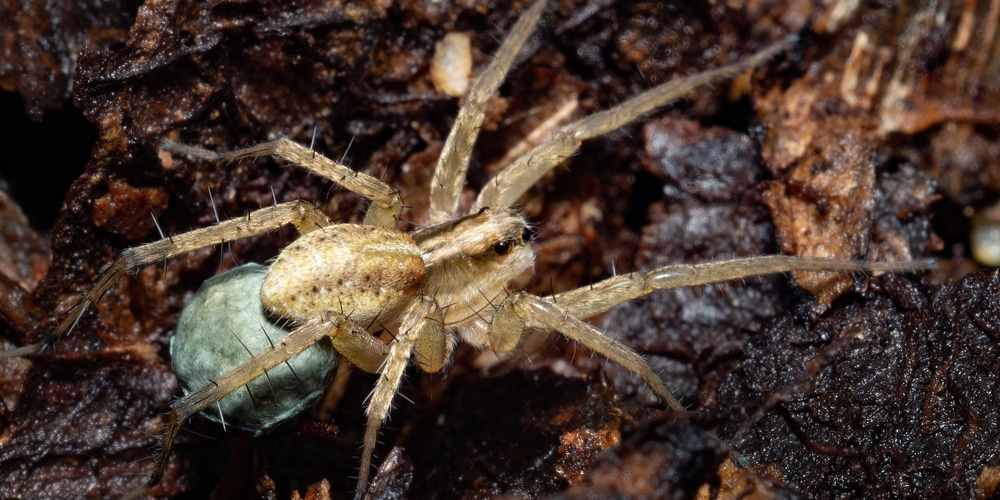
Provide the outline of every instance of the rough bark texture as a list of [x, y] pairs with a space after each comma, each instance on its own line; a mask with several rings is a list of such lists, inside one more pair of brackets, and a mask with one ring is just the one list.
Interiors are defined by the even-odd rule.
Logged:
[[[521, 496], [682, 498], [694, 495], [844, 497], [991, 497], [1000, 465], [997, 274], [976, 269], [967, 246], [968, 216], [1000, 198], [1000, 56], [996, 55], [998, 2], [704, 2], [552, 1], [540, 29], [490, 108], [467, 184], [470, 195], [495, 172], [503, 155], [567, 102], [578, 100], [577, 117], [606, 108], [656, 83], [738, 59], [792, 32], [803, 37], [793, 51], [752, 75], [702, 90], [637, 124], [593, 142], [521, 199], [537, 230], [538, 271], [527, 287], [538, 294], [567, 290], [619, 272], [673, 263], [775, 253], [902, 260], [938, 255], [940, 270], [919, 276], [782, 276], [661, 293], [611, 311], [598, 323], [610, 334], [642, 352], [695, 413], [684, 422], [658, 407], [636, 377], [560, 339], [534, 357], [532, 367], [486, 378], [477, 367], [478, 353], [459, 350], [445, 376], [412, 374], [386, 428], [375, 483], [380, 498]], [[471, 33], [475, 69], [481, 70], [525, 2], [172, 1], [32, 3], [4, 0], [0, 9], [0, 83], [2, 95], [2, 235], [6, 258], [0, 259], [0, 326], [5, 348], [38, 340], [52, 328], [122, 248], [158, 239], [154, 218], [168, 235], [215, 222], [210, 193], [221, 217], [239, 216], [276, 200], [310, 199], [336, 220], [359, 221], [364, 204], [331, 183], [270, 161], [215, 164], [158, 154], [157, 142], [164, 138], [221, 150], [286, 135], [401, 188], [416, 223], [425, 211], [431, 170], [460, 102], [436, 93], [427, 70], [435, 42], [452, 30]], [[169, 368], [168, 341], [185, 301], [204, 279], [239, 262], [267, 260], [295, 236], [289, 229], [149, 267], [119, 283], [56, 347], [32, 358], [0, 362], [0, 497], [105, 497], [122, 495], [145, 481], [162, 416], [180, 390]], [[341, 375], [329, 403], [261, 440], [234, 437], [196, 418], [177, 443], [166, 475], [152, 495], [345, 497], [353, 488], [365, 398], [374, 378]], [[746, 456], [751, 467], [736, 469], [716, 445], [719, 439]]]

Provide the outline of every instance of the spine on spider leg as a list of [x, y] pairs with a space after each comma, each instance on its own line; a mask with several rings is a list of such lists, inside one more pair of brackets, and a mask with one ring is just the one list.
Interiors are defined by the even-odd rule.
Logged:
[[371, 204], [365, 219], [365, 224], [383, 227], [396, 228], [402, 213], [403, 201], [399, 192], [376, 178], [358, 171], [318, 154], [310, 148], [305, 147], [286, 138], [275, 140], [222, 153], [218, 153], [196, 147], [176, 143], [165, 140], [160, 142], [163, 150], [191, 156], [195, 158], [214, 161], [232, 161], [269, 156], [318, 174], [369, 200]]

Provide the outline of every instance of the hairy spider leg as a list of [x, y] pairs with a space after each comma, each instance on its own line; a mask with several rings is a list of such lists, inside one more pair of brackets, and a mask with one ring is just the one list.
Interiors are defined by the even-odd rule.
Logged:
[[379, 377], [366, 409], [367, 421], [364, 435], [356, 498], [363, 498], [368, 486], [368, 475], [372, 465], [372, 458], [381, 426], [387, 418], [407, 364], [414, 349], [422, 338], [436, 338], [443, 335], [444, 325], [440, 308], [432, 298], [421, 295], [416, 300], [414, 305], [403, 316], [398, 335], [391, 344], [385, 362], [379, 371]]
[[937, 266], [932, 259], [901, 262], [868, 262], [856, 260], [790, 256], [784, 255], [768, 255], [695, 264], [684, 264], [667, 266], [644, 272], [636, 272], [615, 276], [589, 286], [580, 287], [556, 295], [551, 299], [575, 317], [588, 318], [607, 311], [617, 305], [646, 295], [652, 291], [717, 283], [750, 277], [799, 271], [808, 272], [835, 272], [840, 273], [859, 272], [875, 274], [889, 272], [909, 272], [931, 269]]
[[[337, 314], [322, 314], [300, 325], [273, 346], [261, 352], [243, 364], [172, 403], [167, 426], [162, 435], [159, 449], [156, 456], [154, 471], [147, 483], [149, 487], [158, 483], [166, 467], [173, 443], [184, 422], [193, 415], [210, 407], [227, 395], [320, 341], [329, 337], [334, 345], [353, 344], [375, 349], [385, 346], [354, 321]], [[365, 367], [374, 372], [378, 365]]]
[[522, 194], [533, 185], [547, 172], [578, 151], [583, 141], [604, 135], [625, 125], [689, 93], [697, 87], [736, 76], [765, 63], [794, 44], [798, 37], [793, 35], [773, 44], [743, 60], [717, 68], [667, 82], [639, 94], [616, 106], [580, 119], [563, 127], [559, 133], [516, 159], [502, 170], [484, 186], [472, 208], [473, 212], [480, 207], [504, 208], [513, 205]]
[[460, 109], [450, 132], [446, 140], [432, 178], [429, 214], [429, 223], [442, 222], [451, 218], [457, 214], [458, 201], [465, 181], [468, 166], [479, 131], [485, 118], [484, 106], [503, 81], [516, 56], [534, 29], [546, 5], [546, 0], [538, 0], [521, 15], [506, 37], [487, 68], [479, 77], [469, 92], [466, 103]]
[[367, 199], [371, 202], [363, 224], [396, 229], [400, 219], [403, 205], [400, 192], [376, 178], [348, 167], [286, 138], [276, 140], [226, 152], [216, 152], [192, 146], [162, 140], [161, 146], [164, 150], [171, 151], [210, 161], [225, 162], [265, 156], [271, 156], [288, 162], [322, 176]]
[[512, 293], [500, 306], [494, 318], [490, 334], [495, 346], [504, 345], [514, 347], [526, 327], [542, 328], [557, 332], [637, 374], [671, 410], [682, 412], [686, 410], [643, 358], [631, 349], [608, 337], [591, 325], [580, 320], [608, 311], [616, 305], [636, 299], [658, 290], [718, 283], [742, 278], [795, 271], [822, 272], [901, 272], [922, 270], [934, 267], [934, 260], [903, 262], [870, 262], [775, 255], [713, 262], [701, 264], [667, 266], [645, 272], [635, 272], [612, 277], [589, 286], [581, 287], [546, 298], [524, 293]]
[[82, 300], [73, 306], [65, 318], [47, 338], [35, 344], [0, 353], [0, 359], [22, 356], [36, 352], [70, 332], [88, 308], [97, 303], [104, 294], [127, 274], [152, 264], [202, 248], [216, 245], [247, 237], [264, 234], [287, 224], [293, 225], [299, 233], [303, 234], [330, 224], [328, 217], [310, 204], [300, 201], [292, 201], [257, 210], [242, 217], [124, 250], [108, 269], [103, 272], [93, 287]]

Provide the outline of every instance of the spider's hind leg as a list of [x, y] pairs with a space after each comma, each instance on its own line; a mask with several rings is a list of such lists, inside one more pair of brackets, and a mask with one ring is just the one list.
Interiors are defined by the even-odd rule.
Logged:
[[51, 335], [39, 343], [0, 353], [0, 359], [4, 359], [32, 354], [51, 344], [71, 331], [87, 309], [97, 303], [104, 294], [127, 274], [149, 265], [200, 249], [252, 236], [264, 234], [287, 224], [292, 224], [302, 234], [329, 225], [331, 221], [313, 205], [299, 201], [292, 201], [257, 210], [239, 218], [227, 220], [215, 225], [195, 230], [124, 250], [108, 269], [104, 271], [93, 287], [84, 298], [73, 307]]
[[[148, 483], [151, 487], [159, 482], [165, 470], [173, 443], [183, 423], [193, 415], [210, 407], [227, 395], [239, 389], [278, 365], [284, 363], [325, 337], [329, 337], [338, 353], [366, 351], [375, 338], [354, 322], [338, 314], [321, 314], [298, 327], [270, 348], [257, 354], [253, 358], [173, 403], [167, 426], [160, 438], [161, 446], [157, 453], [154, 471]], [[360, 362], [363, 368], [370, 369], [381, 364], [384, 359], [385, 351], [367, 352], [362, 361], [357, 358], [349, 358], [353, 362]]]
[[272, 156], [296, 165], [322, 176], [371, 201], [364, 223], [373, 226], [396, 228], [402, 213], [402, 197], [398, 191], [376, 178], [343, 165], [291, 140], [280, 139], [222, 153], [163, 140], [161, 147], [165, 150], [213, 161], [234, 161], [265, 156]]

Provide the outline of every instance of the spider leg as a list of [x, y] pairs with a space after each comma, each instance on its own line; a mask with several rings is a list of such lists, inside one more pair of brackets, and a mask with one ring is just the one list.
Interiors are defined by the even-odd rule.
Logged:
[[497, 330], [490, 333], [503, 337], [508, 337], [515, 333], [519, 335], [527, 327], [538, 327], [556, 331], [568, 338], [584, 345], [593, 351], [637, 374], [670, 409], [677, 412], [686, 411], [662, 380], [641, 356], [628, 347], [605, 335], [591, 325], [577, 318], [566, 309], [547, 299], [525, 293], [516, 293], [509, 296], [505, 301], [506, 308], [502, 307], [491, 326]]
[[254, 211], [241, 218], [228, 220], [221, 223], [124, 250], [109, 268], [105, 270], [94, 286], [83, 299], [73, 307], [51, 335], [39, 343], [0, 353], [0, 360], [34, 353], [71, 331], [87, 309], [98, 302], [100, 298], [126, 274], [146, 266], [202, 248], [224, 243], [238, 239], [266, 233], [286, 224], [292, 224], [301, 234], [330, 225], [329, 219], [316, 208], [303, 201], [288, 202]]
[[453, 339], [448, 336], [443, 327], [436, 329], [425, 329], [424, 333], [419, 336], [414, 347], [414, 359], [423, 371], [429, 373], [437, 373], [443, 369], [446, 361], [450, 356], [453, 349]]
[[419, 343], [421, 338], [438, 338], [443, 336], [444, 325], [440, 309], [434, 300], [425, 296], [419, 296], [403, 316], [397, 337], [391, 344], [385, 362], [379, 371], [380, 375], [366, 410], [367, 420], [355, 499], [360, 500], [367, 493], [369, 473], [380, 427], [390, 411], [393, 398], [396, 393], [405, 368], [411, 353]]
[[743, 60], [714, 69], [670, 81], [641, 93], [614, 107], [583, 118], [566, 126], [555, 136], [514, 160], [485, 185], [472, 209], [482, 207], [503, 208], [513, 205], [520, 196], [546, 173], [577, 151], [584, 140], [604, 135], [621, 127], [687, 94], [692, 90], [700, 86], [738, 75], [763, 64], [793, 44], [797, 38], [790, 36]]
[[873, 273], [896, 272], [909, 272], [935, 268], [934, 260], [923, 260], [904, 262], [874, 262], [779, 255], [744, 258], [690, 265], [684, 264], [664, 267], [645, 272], [637, 272], [615, 276], [589, 286], [577, 288], [556, 295], [552, 301], [558, 304], [575, 317], [588, 318], [606, 311], [618, 304], [641, 297], [655, 290], [709, 284], [756, 276], [796, 271], [819, 272], [864, 272]]
[[489, 335], [494, 349], [502, 353], [515, 347], [526, 328], [531, 327], [553, 330], [588, 347], [599, 354], [639, 375], [660, 399], [674, 411], [685, 411], [662, 381], [641, 356], [581, 320], [602, 313], [617, 305], [643, 296], [655, 290], [707, 284], [755, 276], [793, 271], [874, 272], [903, 272], [934, 268], [934, 261], [890, 262], [874, 263], [849, 260], [837, 260], [776, 255], [728, 260], [702, 264], [668, 266], [643, 273], [637, 272], [616, 276], [586, 287], [582, 287], [559, 294], [550, 299], [523, 293], [511, 294], [497, 310], [490, 328]]
[[371, 201], [364, 223], [368, 225], [396, 228], [402, 212], [402, 198], [398, 191], [376, 178], [343, 165], [291, 140], [284, 138], [222, 153], [162, 140], [161, 147], [165, 150], [188, 155], [198, 158], [215, 161], [234, 161], [265, 156], [272, 156], [299, 166], [324, 177]]
[[545, 7], [545, 0], [538, 0], [521, 15], [494, 56], [492, 61], [470, 90], [466, 102], [459, 111], [453, 126], [446, 140], [432, 179], [429, 211], [430, 223], [440, 222], [450, 219], [456, 213], [459, 198], [465, 179], [474, 144], [485, 117], [484, 106], [486, 102], [501, 84], [516, 56], [533, 30]]
[[[161, 445], [157, 454], [154, 471], [148, 483], [152, 487], [162, 476], [174, 441], [184, 421], [199, 412], [208, 408], [227, 395], [245, 385], [260, 375], [295, 356], [324, 338], [329, 337], [338, 353], [355, 352], [366, 349], [372, 341], [382, 345], [356, 323], [338, 314], [325, 314], [303, 323], [276, 344], [234, 369], [173, 403], [167, 426], [161, 437]], [[362, 362], [364, 368], [376, 369], [382, 362], [385, 352], [383, 347], [382, 358], [369, 353]]]

